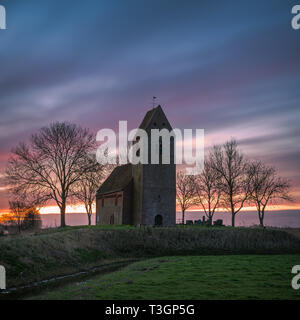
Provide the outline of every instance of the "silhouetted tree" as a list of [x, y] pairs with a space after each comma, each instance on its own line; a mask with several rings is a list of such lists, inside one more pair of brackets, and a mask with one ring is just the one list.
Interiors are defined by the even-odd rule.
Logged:
[[100, 164], [96, 162], [93, 156], [88, 156], [90, 157], [86, 157], [86, 161], [85, 166], [90, 168], [90, 170], [84, 172], [79, 180], [76, 184], [74, 190], [74, 197], [78, 200], [84, 204], [88, 218], [88, 225], [91, 225], [91, 218], [95, 204], [96, 194], [105, 177], [107, 176], [114, 166], [109, 164], [105, 165]]
[[278, 199], [282, 199], [288, 201], [292, 201], [292, 198], [289, 193], [290, 187], [289, 181], [278, 176], [276, 169], [273, 167], [264, 165], [261, 161], [256, 161], [249, 164], [248, 171], [251, 178], [250, 181], [250, 202], [256, 206], [260, 225], [262, 227], [264, 227], [264, 222], [265, 210], [268, 204], [273, 203]]
[[60, 209], [61, 215], [61, 227], [65, 227], [65, 215], [67, 200], [72, 193], [72, 189], [84, 173], [90, 169], [84, 166], [86, 157], [95, 147], [95, 142], [93, 137], [88, 130], [66, 122], [61, 123], [57, 122], [52, 124], [48, 127], [41, 128], [38, 133], [31, 136], [30, 144], [20, 143], [13, 151], [13, 155], [10, 159], [6, 172], [7, 181], [11, 191], [20, 194], [24, 193], [26, 198], [29, 197], [35, 199], [37, 203], [44, 204], [50, 200], [54, 200]]
[[18, 231], [20, 234], [22, 227], [22, 225], [26, 216], [26, 208], [24, 203], [19, 201], [9, 201], [10, 212], [6, 217], [7, 222], [8, 222], [17, 226]]
[[242, 154], [239, 150], [236, 140], [231, 140], [220, 146], [214, 146], [212, 153], [212, 168], [217, 171], [221, 178], [219, 182], [219, 189], [221, 193], [221, 200], [222, 206], [230, 211], [232, 216], [232, 225], [234, 228], [236, 214], [240, 212], [249, 197], [249, 180], [250, 176], [247, 175], [247, 162]]
[[40, 229], [42, 225], [40, 214], [37, 208], [27, 208], [25, 212], [25, 216], [23, 221], [22, 228], [23, 230], [27, 230]]
[[204, 162], [204, 166], [203, 171], [196, 179], [196, 192], [197, 196], [196, 198], [197, 204], [200, 204], [208, 219], [208, 223], [212, 226], [213, 216], [220, 203], [221, 194], [221, 190], [219, 186], [221, 178], [219, 172], [215, 170], [212, 164], [211, 155]]
[[176, 195], [177, 201], [180, 205], [182, 212], [182, 224], [184, 224], [185, 212], [186, 210], [195, 204], [196, 189], [196, 185], [195, 176], [189, 175], [185, 175], [183, 172], [179, 171], [176, 176]]
[[40, 214], [37, 208], [30, 208], [26, 206], [24, 202], [18, 201], [9, 201], [10, 211], [9, 213], [3, 214], [0, 218], [0, 223], [8, 227], [16, 228], [19, 233], [23, 230], [37, 229], [41, 227], [41, 223]]

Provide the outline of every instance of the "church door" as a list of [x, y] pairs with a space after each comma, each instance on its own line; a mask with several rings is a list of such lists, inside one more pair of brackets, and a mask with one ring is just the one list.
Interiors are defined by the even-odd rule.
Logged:
[[155, 218], [155, 225], [158, 226], [162, 226], [163, 224], [163, 217], [160, 215], [156, 215]]
[[114, 215], [111, 215], [110, 220], [110, 224], [113, 225], [114, 223]]

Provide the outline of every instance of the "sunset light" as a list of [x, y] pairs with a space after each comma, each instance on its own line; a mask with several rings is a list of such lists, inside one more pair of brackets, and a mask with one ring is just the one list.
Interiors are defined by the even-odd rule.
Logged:
[[[193, 320], [257, 318], [263, 309], [269, 318], [299, 314], [300, 286], [300, 38], [300, 1], [290, 0], [91, 0], [80, 1], [60, 0], [0, 0], [0, 301], [1, 319], [43, 316], [32, 304], [25, 306], [28, 300], [48, 300], [43, 310], [50, 319], [57, 319], [64, 310], [68, 319], [95, 313], [99, 319], [176, 319]], [[52, 302], [68, 299], [55, 307]]]

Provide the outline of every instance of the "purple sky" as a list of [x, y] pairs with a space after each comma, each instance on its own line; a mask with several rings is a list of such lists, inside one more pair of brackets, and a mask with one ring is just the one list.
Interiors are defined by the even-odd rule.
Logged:
[[[0, 169], [5, 166], [9, 151], [19, 141], [26, 140], [31, 133], [53, 121], [71, 121], [96, 131], [102, 128], [116, 128], [119, 120], [128, 120], [130, 128], [138, 126], [145, 113], [151, 106], [151, 98], [155, 94], [174, 128], [204, 128], [207, 146], [235, 137], [248, 157], [261, 159], [278, 167], [280, 174], [291, 179], [295, 195], [300, 204], [300, 175], [299, 170], [300, 144], [299, 140], [300, 98], [300, 30], [296, 31], [291, 28], [291, 9], [296, 1], [257, 1], [127, 0], [93, 0], [79, 1], [55, 0], [33, 1], [5, 0], [0, 3], [5, 6], [7, 13], [7, 30], [0, 30]], [[7, 207], [6, 191], [0, 188], [0, 210]]]

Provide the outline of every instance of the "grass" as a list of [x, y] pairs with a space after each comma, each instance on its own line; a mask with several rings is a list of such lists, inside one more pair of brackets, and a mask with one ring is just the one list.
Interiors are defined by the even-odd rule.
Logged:
[[252, 254], [277, 254], [300, 253], [300, 239], [286, 232], [279, 230], [264, 230], [256, 228], [187, 228], [146, 228], [142, 229], [128, 226], [94, 226], [90, 227], [76, 227], [60, 228], [39, 233], [11, 236], [0, 238], [0, 264], [5, 266], [7, 274], [7, 288], [45, 279], [55, 276], [68, 274], [91, 268], [100, 264], [135, 258], [149, 258], [163, 256], [196, 255]]
[[64, 232], [72, 230], [80, 230], [84, 229], [93, 230], [105, 230], [109, 231], [120, 230], [126, 230], [137, 229], [137, 227], [136, 226], [126, 225], [95, 225], [89, 226], [86, 225], [82, 226], [67, 226], [63, 228], [59, 227], [55, 228], [51, 228], [41, 229], [30, 234], [33, 234], [31, 235], [50, 234]]
[[119, 300], [136, 299], [154, 300], [173, 299], [183, 300], [188, 299], [219, 299], [223, 300], [234, 299], [250, 300], [265, 299], [300, 299], [300, 290], [294, 290], [291, 286], [292, 275], [291, 270], [293, 266], [300, 263], [300, 255], [237, 255], [229, 256], [181, 256], [157, 258], [135, 263], [119, 271], [101, 276], [96, 276], [86, 281], [71, 284], [52, 290], [31, 298], [32, 299], [84, 299]]

